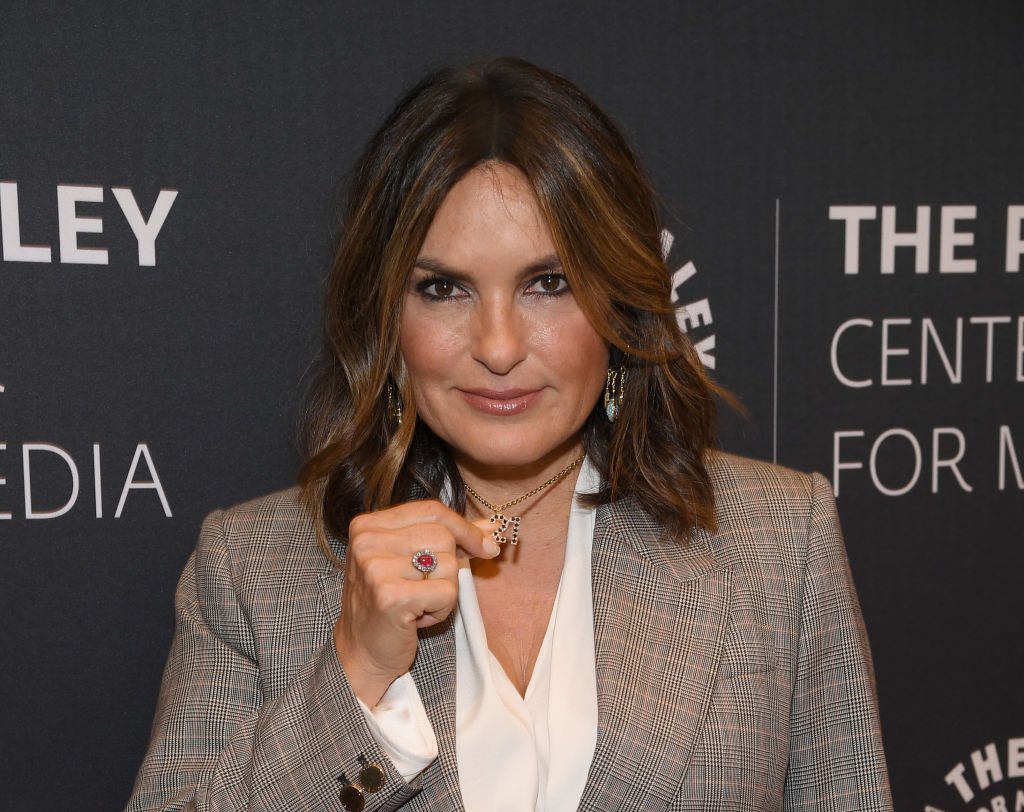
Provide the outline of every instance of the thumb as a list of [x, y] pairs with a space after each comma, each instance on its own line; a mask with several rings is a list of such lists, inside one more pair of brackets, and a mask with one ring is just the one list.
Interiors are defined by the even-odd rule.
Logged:
[[461, 562], [470, 558], [477, 557], [488, 559], [496, 557], [500, 552], [500, 548], [491, 535], [493, 527], [487, 518], [472, 520], [468, 522], [478, 534], [471, 532], [461, 533], [457, 541], [457, 556]]
[[493, 534], [495, 530], [495, 524], [488, 518], [479, 518], [470, 522], [484, 533], [484, 540], [483, 544], [485, 551], [485, 557], [493, 557], [489, 554], [496, 556], [499, 553], [501, 548], [496, 542]]

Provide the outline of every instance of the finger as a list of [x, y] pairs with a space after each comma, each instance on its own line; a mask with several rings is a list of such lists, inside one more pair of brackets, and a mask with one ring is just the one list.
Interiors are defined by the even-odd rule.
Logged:
[[354, 523], [367, 522], [382, 528], [398, 529], [427, 522], [444, 522], [448, 520], [464, 521], [463, 517], [441, 502], [437, 500], [428, 499], [405, 502], [386, 509], [357, 515], [352, 521]]
[[410, 607], [416, 627], [421, 628], [429, 627], [446, 619], [454, 609], [457, 602], [458, 590], [457, 585], [448, 580], [436, 580], [430, 578], [415, 587], [415, 597], [410, 603]]
[[[463, 557], [470, 558], [477, 557], [492, 559], [500, 553], [500, 549], [490, 536], [486, 520], [481, 524], [471, 522], [448, 508], [444, 508], [447, 511], [437, 516], [437, 523], [442, 525], [452, 533], [456, 545]], [[428, 503], [427, 511], [434, 515]]]
[[480, 527], [467, 521], [465, 531], [456, 536], [456, 545], [461, 556], [468, 558], [493, 558], [503, 551], [494, 539], [490, 538], [489, 533]]
[[[444, 579], [456, 581], [459, 567], [460, 556], [455, 552], [436, 552], [429, 548], [421, 548], [403, 561], [399, 560], [395, 563], [401, 566], [396, 572], [402, 578], [408, 580], [430, 580]], [[427, 563], [424, 559], [428, 556], [435, 561], [435, 568], [425, 572], [417, 566], [416, 560], [419, 559], [421, 564]]]
[[374, 557], [410, 557], [416, 550], [429, 549], [437, 553], [448, 553], [455, 555], [457, 547], [455, 539], [448, 527], [437, 523], [426, 523], [396, 530], [392, 529], [373, 529], [361, 531], [358, 536], [350, 538], [350, 547], [358, 561]]
[[[454, 547], [447, 551], [439, 551], [430, 547], [422, 547], [410, 553], [407, 544], [397, 550], [362, 556], [358, 562], [352, 559], [351, 581], [360, 583], [371, 592], [393, 584], [425, 580], [424, 575], [428, 578], [456, 581], [459, 565], [459, 560]], [[434, 569], [425, 572], [417, 566], [413, 558], [422, 558], [421, 563], [428, 565], [427, 555], [435, 562]]]
[[[410, 626], [416, 626], [421, 618], [433, 619], [438, 622], [446, 617], [456, 605], [458, 596], [458, 585], [456, 580], [428, 578], [424, 580], [410, 582], [398, 580], [390, 582], [374, 593], [370, 600], [386, 625], [390, 625], [399, 633]], [[379, 634], [374, 641], [379, 642]]]
[[428, 628], [444, 621], [451, 614], [451, 610], [438, 614], [429, 613], [423, 615], [417, 619], [415, 624], [417, 629]]
[[[457, 545], [457, 552], [461, 565], [467, 566], [470, 559], [476, 557], [488, 559], [496, 557], [501, 551], [500, 545], [496, 542], [493, 534], [494, 524], [487, 518], [479, 518], [469, 522], [483, 534], [483, 555]], [[492, 554], [494, 550], [498, 551]]]
[[350, 539], [354, 536], [382, 530], [394, 531], [412, 528], [423, 530], [424, 525], [434, 524], [443, 526], [453, 537], [456, 545], [469, 557], [494, 558], [501, 550], [483, 530], [443, 504], [435, 500], [423, 500], [405, 503], [389, 509], [360, 515], [354, 518], [350, 524]]

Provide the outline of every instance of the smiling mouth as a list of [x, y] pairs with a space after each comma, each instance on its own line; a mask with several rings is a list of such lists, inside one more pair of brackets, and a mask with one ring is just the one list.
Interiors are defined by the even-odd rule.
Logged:
[[469, 405], [481, 412], [492, 415], [505, 416], [518, 414], [527, 410], [537, 399], [541, 394], [542, 390], [514, 389], [503, 390], [481, 389], [466, 390], [458, 389], [460, 393]]

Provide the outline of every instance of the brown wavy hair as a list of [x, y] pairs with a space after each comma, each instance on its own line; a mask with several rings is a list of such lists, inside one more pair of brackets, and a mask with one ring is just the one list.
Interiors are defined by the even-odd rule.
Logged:
[[[661, 225], [651, 186], [620, 132], [598, 106], [566, 79], [518, 59], [504, 58], [439, 70], [420, 82], [402, 98], [367, 146], [352, 181], [328, 284], [323, 351], [302, 431], [305, 459], [298, 478], [327, 555], [338, 562], [327, 538], [328, 531], [344, 543], [351, 517], [420, 496], [439, 498], [446, 480], [451, 482], [455, 510], [466, 507], [461, 477], [448, 449], [417, 416], [399, 345], [400, 314], [407, 280], [432, 219], [450, 188], [472, 169], [487, 162], [504, 162], [522, 171], [534, 190], [571, 288], [581, 309], [610, 347], [610, 364], [626, 364], [627, 372], [621, 415], [610, 424], [599, 400], [585, 424], [582, 444], [605, 484], [589, 501], [596, 506], [631, 496], [674, 535], [683, 536], [696, 526], [714, 527], [712, 488], [705, 462], [716, 435], [716, 391], [688, 338], [680, 331], [671, 301], [671, 275], [661, 255]], [[389, 415], [389, 391], [394, 386], [405, 408], [398, 426]]]

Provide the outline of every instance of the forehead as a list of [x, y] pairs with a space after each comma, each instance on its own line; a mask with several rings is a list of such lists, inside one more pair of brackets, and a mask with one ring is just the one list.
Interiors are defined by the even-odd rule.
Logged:
[[550, 231], [529, 181], [519, 169], [505, 163], [490, 162], [473, 169], [457, 182], [442, 201], [427, 232], [420, 254], [428, 256], [442, 256], [454, 264], [460, 256], [470, 260], [483, 256], [541, 254], [551, 254], [553, 247]]

